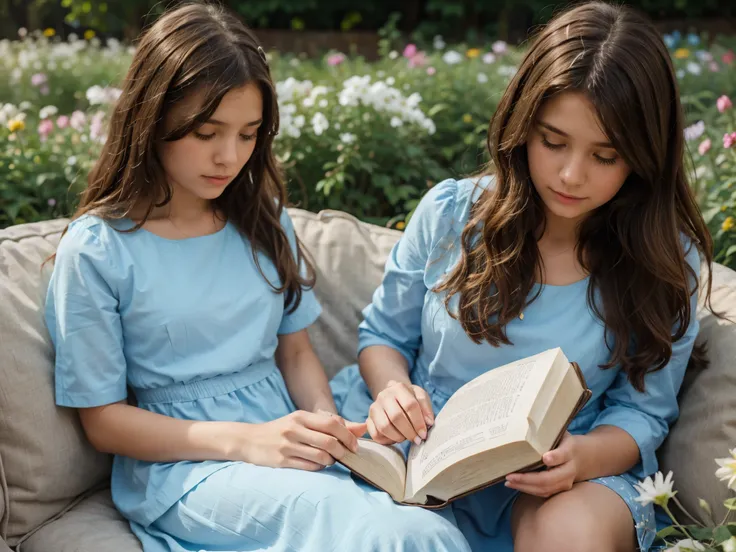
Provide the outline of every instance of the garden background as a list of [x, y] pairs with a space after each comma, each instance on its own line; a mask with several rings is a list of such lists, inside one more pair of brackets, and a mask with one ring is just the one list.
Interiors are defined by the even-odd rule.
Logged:
[[[401, 3], [373, 2], [359, 8], [348, 0], [225, 0], [251, 25], [267, 49], [279, 97], [282, 128], [274, 146], [286, 173], [292, 203], [310, 210], [341, 209], [369, 222], [401, 228], [425, 190], [444, 178], [470, 175], [486, 161], [485, 144], [488, 122], [505, 87], [518, 66], [528, 34], [565, 4], [532, 0], [482, 3], [413, 0]], [[86, 0], [0, 0], [0, 227], [69, 215], [104, 140], [107, 118], [135, 47], [133, 38], [168, 4], [146, 0], [106, 2]], [[660, 27], [675, 64], [687, 120], [688, 165], [694, 190], [716, 242], [716, 260], [736, 268], [736, 116], [731, 100], [736, 101], [736, 4], [719, 0], [638, 0], [627, 3], [646, 11]]]

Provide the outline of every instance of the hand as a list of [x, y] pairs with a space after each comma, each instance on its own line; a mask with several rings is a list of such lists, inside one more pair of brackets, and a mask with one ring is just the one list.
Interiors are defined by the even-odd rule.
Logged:
[[506, 486], [520, 491], [524, 493], [540, 497], [547, 498], [557, 493], [570, 490], [578, 479], [579, 467], [579, 452], [576, 445], [580, 436], [574, 436], [566, 432], [559, 446], [543, 455], [542, 459], [547, 469], [539, 472], [509, 474], [506, 478]]
[[401, 442], [407, 439], [419, 444], [427, 437], [427, 430], [434, 422], [434, 416], [431, 401], [425, 390], [418, 386], [400, 382], [391, 381], [385, 389], [379, 393], [376, 399], [369, 409], [369, 417], [367, 421], [367, 428], [373, 441], [383, 444], [391, 444]]
[[357, 437], [366, 433], [366, 425], [347, 422], [338, 416], [302, 411], [297, 411], [288, 415], [270, 422], [251, 425], [245, 437], [246, 441], [242, 447], [244, 459], [249, 463], [272, 467], [301, 469], [311, 471], [318, 471], [342, 458], [348, 450], [355, 452], [358, 446]]

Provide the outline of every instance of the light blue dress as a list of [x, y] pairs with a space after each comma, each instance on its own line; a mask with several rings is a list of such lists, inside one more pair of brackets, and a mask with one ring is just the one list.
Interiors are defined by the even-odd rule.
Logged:
[[[300, 305], [293, 313], [284, 309], [285, 296], [275, 293], [255, 266], [249, 242], [230, 223], [213, 235], [172, 241], [143, 230], [124, 234], [117, 230], [131, 228], [131, 221], [108, 223], [89, 215], [74, 221], [59, 245], [46, 304], [47, 323], [56, 351], [55, 380], [57, 404], [84, 409], [127, 399], [129, 387], [142, 409], [182, 419], [258, 423], [271, 421], [296, 410], [273, 358], [279, 335], [303, 330], [317, 318], [321, 310], [312, 291], [305, 291]], [[469, 550], [449, 510], [440, 514], [394, 504], [386, 494], [353, 479], [343, 467], [332, 467], [317, 473], [223, 461], [153, 463], [115, 456], [111, 483], [113, 500], [143, 544], [144, 552], [227, 551], [404, 551]], [[279, 282], [275, 266], [262, 254], [259, 263], [269, 281]], [[281, 220], [294, 249], [294, 229], [285, 210]]]
[[[656, 451], [668, 433], [669, 424], [678, 416], [677, 394], [699, 327], [694, 315], [685, 336], [674, 344], [670, 363], [663, 370], [646, 375], [646, 393], [637, 392], [618, 368], [603, 370], [598, 367], [609, 360], [609, 351], [604, 342], [604, 327], [588, 307], [586, 296], [588, 279], [564, 286], [543, 285], [541, 295], [525, 309], [523, 319], [514, 320], [507, 327], [507, 336], [514, 345], [494, 347], [485, 342], [477, 345], [467, 337], [458, 321], [450, 317], [444, 305], [444, 295], [431, 291], [459, 260], [460, 235], [468, 220], [471, 205], [491, 181], [487, 176], [477, 184], [469, 180], [442, 182], [429, 191], [420, 203], [405, 232], [390, 254], [382, 283], [364, 313], [365, 318], [359, 329], [359, 350], [374, 345], [389, 346], [400, 352], [409, 363], [411, 380], [428, 391], [436, 413], [460, 386], [484, 372], [516, 360], [559, 346], [570, 360], [578, 362], [593, 393], [592, 398], [570, 425], [570, 433], [585, 433], [601, 425], [619, 426], [634, 438], [641, 452], [641, 462], [627, 474], [593, 480], [612, 489], [621, 496], [631, 511], [642, 551], [649, 550], [656, 532], [656, 516], [652, 506], [643, 507], [633, 500], [638, 494], [631, 484], [657, 471]], [[452, 509], [459, 527], [475, 551], [507, 552], [513, 550], [510, 526], [511, 507], [518, 494], [501, 483], [453, 503]], [[367, 415], [371, 396], [355, 365], [340, 371], [332, 383], [339, 410], [348, 420], [363, 420]], [[690, 247], [687, 254], [688, 263], [699, 273], [698, 249]]]

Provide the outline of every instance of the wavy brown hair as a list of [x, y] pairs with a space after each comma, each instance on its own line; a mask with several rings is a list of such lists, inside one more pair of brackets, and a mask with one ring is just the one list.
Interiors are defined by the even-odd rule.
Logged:
[[[122, 93], [112, 112], [108, 136], [98, 160], [88, 177], [88, 183], [73, 219], [89, 213], [108, 220], [126, 218], [143, 203], [146, 212], [131, 231], [139, 230], [150, 216], [154, 208], [166, 205], [172, 199], [172, 190], [165, 177], [156, 149], [157, 142], [179, 140], [200, 126], [210, 118], [227, 92], [250, 83], [257, 85], [263, 97], [263, 121], [258, 130], [255, 149], [243, 169], [219, 197], [212, 202], [215, 210], [225, 215], [253, 245], [253, 257], [262, 274], [257, 252], [263, 252], [273, 261], [281, 281], [280, 287], [268, 282], [277, 293], [286, 293], [286, 303], [292, 311], [300, 304], [303, 288], [311, 288], [315, 282], [314, 268], [297, 238], [297, 255], [295, 259], [279, 219], [288, 199], [284, 183], [272, 150], [272, 142], [280, 127], [277, 99], [266, 56], [255, 37], [237, 17], [222, 7], [201, 2], [190, 2], [164, 14], [142, 34], [130, 67], [122, 85]], [[200, 109], [190, 114], [173, 129], [166, 131], [164, 123], [173, 106], [196, 92], [203, 96]], [[305, 276], [300, 273], [300, 265], [305, 268]]]
[[[633, 386], [642, 392], [646, 373], [664, 368], [671, 356], [673, 340], [682, 338], [693, 316], [690, 299], [698, 290], [697, 278], [685, 258], [682, 235], [687, 236], [707, 264], [706, 301], [710, 306], [712, 239], [694, 199], [684, 166], [683, 117], [676, 78], [668, 52], [654, 25], [636, 12], [624, 6], [593, 2], [573, 7], [554, 18], [533, 40], [519, 68], [502, 97], [490, 124], [487, 143], [496, 184], [484, 190], [474, 205], [461, 237], [462, 259], [437, 291], [447, 291], [446, 306], [454, 295], [459, 294], [457, 317], [468, 336], [478, 343], [484, 340], [495, 346], [510, 343], [504, 327], [538, 296], [528, 297], [543, 272], [537, 239], [545, 224], [543, 203], [531, 182], [525, 142], [542, 102], [563, 91], [583, 92], [595, 107], [603, 130], [632, 171], [615, 198], [589, 214], [579, 227], [578, 261], [590, 275], [587, 296], [592, 311], [604, 322], [612, 353], [605, 369], [619, 364]], [[704, 366], [704, 348], [696, 347], [693, 358]]]

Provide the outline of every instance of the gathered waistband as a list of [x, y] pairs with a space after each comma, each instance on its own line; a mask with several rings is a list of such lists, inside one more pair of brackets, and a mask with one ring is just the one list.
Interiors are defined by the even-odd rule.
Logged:
[[257, 382], [271, 375], [277, 368], [273, 359], [269, 359], [248, 366], [239, 372], [220, 375], [190, 382], [178, 383], [163, 387], [147, 389], [134, 389], [135, 396], [139, 404], [170, 403], [190, 401], [224, 395]]

